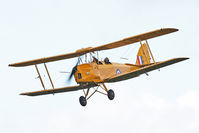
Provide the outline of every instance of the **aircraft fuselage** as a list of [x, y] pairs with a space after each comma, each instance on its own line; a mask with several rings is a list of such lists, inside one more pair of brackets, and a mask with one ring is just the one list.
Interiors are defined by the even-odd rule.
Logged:
[[100, 83], [104, 82], [104, 80], [112, 77], [121, 75], [122, 74], [130, 72], [139, 68], [141, 67], [135, 65], [129, 64], [123, 64], [117, 63], [105, 64], [105, 62], [100, 62], [103, 64], [98, 64], [94, 62], [90, 62], [92, 63], [89, 63], [78, 65], [77, 70], [75, 74], [75, 79], [77, 83], [81, 83], [90, 82]]

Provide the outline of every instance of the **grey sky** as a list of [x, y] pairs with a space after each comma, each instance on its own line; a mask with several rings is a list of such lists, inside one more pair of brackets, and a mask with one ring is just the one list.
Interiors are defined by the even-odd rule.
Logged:
[[[50, 133], [81, 132], [113, 132], [118, 133], [122, 132], [151, 133], [174, 133], [178, 132], [187, 133], [199, 133], [199, 90], [198, 83], [199, 65], [198, 61], [199, 53], [198, 37], [199, 11], [199, 2], [196, 0], [168, 0], [166, 1], [154, 0], [149, 1], [145, 0], [89, 0], [80, 1], [76, 0], [71, 1], [67, 0], [32, 0], [28, 1], [24, 0], [9, 0], [0, 2], [0, 55], [1, 59], [0, 70], [1, 91], [0, 96], [0, 132], [20, 132], [39, 133], [46, 132]], [[109, 101], [108, 98], [100, 95], [94, 95], [90, 100], [87, 107], [84, 108], [79, 105], [78, 98], [83, 94], [82, 91], [37, 97], [27, 97], [18, 95], [19, 93], [29, 91], [38, 90], [42, 88], [38, 79], [34, 79], [37, 75], [34, 67], [14, 68], [7, 68], [9, 63], [66, 53], [75, 51], [77, 49], [92, 46], [96, 46], [118, 40], [138, 34], [165, 27], [179, 28], [178, 32], [149, 40], [150, 45], [156, 60], [161, 61], [176, 57], [190, 57], [190, 60], [173, 65], [154, 72], [149, 73], [150, 76], [143, 75], [137, 78], [113, 84], [107, 84], [107, 87], [115, 91], [116, 97], [113, 101]], [[61, 74], [58, 71], [70, 71], [72, 66], [75, 64], [76, 59], [70, 59], [53, 63], [49, 63], [48, 66], [57, 87], [62, 86], [67, 86], [66, 81], [67, 75]], [[131, 63], [135, 62], [138, 45], [134, 44], [129, 46], [113, 50], [100, 52], [101, 57], [109, 56], [112, 61], [125, 62], [119, 59], [122, 56], [128, 57]], [[125, 52], [131, 48], [130, 52]]]

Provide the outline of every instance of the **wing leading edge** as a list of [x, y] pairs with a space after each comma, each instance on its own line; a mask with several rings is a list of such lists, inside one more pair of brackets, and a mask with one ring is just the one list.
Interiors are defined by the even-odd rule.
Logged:
[[171, 59], [166, 61], [160, 62], [155, 63], [157, 64], [151, 64], [153, 65], [146, 66], [136, 70], [129, 73], [126, 73], [122, 75], [113, 77], [111, 78], [106, 79], [105, 82], [116, 82], [120, 81], [125, 80], [136, 77], [140, 75], [151, 71], [154, 70], [176, 63], [189, 59], [190, 58], [173, 58], [175, 59]]
[[53, 89], [42, 90], [38, 91], [31, 92], [21, 93], [20, 95], [35, 96], [44, 95], [51, 94], [60, 93], [74, 91], [81, 90], [87, 88], [94, 87], [97, 85], [93, 84], [91, 84], [89, 85], [75, 86], [66, 87]]
[[76, 51], [76, 52], [64, 54], [55, 56], [47, 57], [42, 58], [33, 60], [26, 61], [10, 64], [9, 65], [9, 66], [16, 67], [21, 67], [33, 65], [38, 64], [50, 62], [61, 60], [66, 59], [77, 57], [85, 54], [89, 52], [89, 49], [91, 49], [91, 47], [83, 49], [81, 49]]
[[156, 37], [167, 34], [178, 31], [178, 29], [172, 28], [164, 28], [160, 29], [149, 32], [141, 34], [127, 38], [123, 39], [119, 41], [114, 42], [107, 44], [92, 48], [93, 52], [94, 51], [106, 50], [115, 48], [124, 46], [134, 43], [139, 42], [141, 41], [150, 39]]
[[178, 29], [172, 28], [164, 28], [160, 29], [153, 31], [141, 34], [127, 38], [123, 39], [122, 40], [110, 43], [96, 47], [90, 47], [78, 50], [76, 52], [65, 54], [54, 56], [43, 58], [32, 60], [21, 62], [10, 64], [9, 65], [9, 66], [18, 67], [28, 66], [31, 65], [44, 63], [56, 61], [66, 59], [77, 57], [85, 54], [91, 52], [105, 50], [111, 49], [128, 45], [133, 43], [140, 42], [140, 41], [149, 39], [163, 35], [178, 31]]

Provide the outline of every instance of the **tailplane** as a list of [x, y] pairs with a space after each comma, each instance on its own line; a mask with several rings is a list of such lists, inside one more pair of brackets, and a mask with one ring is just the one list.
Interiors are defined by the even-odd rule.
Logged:
[[136, 66], [137, 65], [143, 65], [150, 64], [151, 63], [151, 59], [149, 53], [148, 47], [146, 43], [145, 43], [141, 45], [137, 54]]

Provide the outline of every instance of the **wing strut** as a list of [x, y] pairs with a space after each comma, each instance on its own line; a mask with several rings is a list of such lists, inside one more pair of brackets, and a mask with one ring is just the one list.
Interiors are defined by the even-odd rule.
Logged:
[[47, 65], [44, 63], [45, 68], [49, 78], [51, 84], [53, 89], [54, 89], [54, 86], [51, 78], [49, 72], [47, 68]]
[[[44, 83], [40, 74], [39, 70], [37, 66], [37, 64], [35, 64], [35, 67], [38, 74], [38, 76], [41, 82], [43, 89], [46, 90]], [[46, 72], [47, 74], [53, 89], [54, 89], [54, 85], [52, 81], [51, 77], [46, 64], [44, 62], [44, 66], [46, 70]]]
[[[151, 58], [152, 58], [154, 64], [156, 64], [156, 62], [150, 48], [147, 40], [146, 39], [144, 44], [146, 44], [148, 50]], [[147, 62], [151, 63], [150, 62], [150, 59], [149, 61], [145, 54], [146, 52], [143, 47], [143, 45], [141, 41], [140, 40], [140, 44], [142, 48], [142, 49], [147, 60]]]
[[45, 86], [41, 77], [40, 73], [36, 64], [35, 63], [35, 67], [37, 71], [39, 79], [40, 79], [42, 86], [44, 89], [45, 91]]
[[147, 47], [152, 58], [154, 63], [156, 64], [155, 60], [152, 53], [147, 40], [145, 40], [147, 45]]

